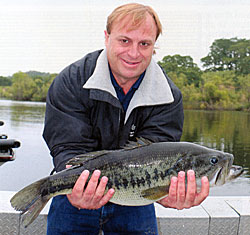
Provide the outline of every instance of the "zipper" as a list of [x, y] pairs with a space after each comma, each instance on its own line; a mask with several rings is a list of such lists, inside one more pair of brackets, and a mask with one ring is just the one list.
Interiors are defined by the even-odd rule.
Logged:
[[120, 108], [119, 107], [118, 120], [118, 135], [117, 146], [118, 148], [122, 147], [119, 145], [121, 145], [120, 143], [122, 139], [122, 134], [124, 125], [124, 121], [125, 117], [124, 110]]

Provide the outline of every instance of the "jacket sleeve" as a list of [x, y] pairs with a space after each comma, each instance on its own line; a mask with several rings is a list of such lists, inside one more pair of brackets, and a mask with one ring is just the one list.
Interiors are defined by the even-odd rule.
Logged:
[[82, 76], [78, 67], [74, 65], [71, 65], [59, 74], [52, 83], [47, 95], [46, 106], [45, 123], [43, 136], [51, 152], [56, 171], [59, 171], [65, 168], [65, 163], [74, 156], [89, 151], [93, 151], [98, 145], [98, 140], [92, 138], [92, 128], [89, 116], [89, 112], [88, 91], [83, 91], [82, 86], [83, 81]]
[[154, 142], [162, 142], [167, 141], [172, 142], [176, 142], [180, 141], [182, 133], [184, 118], [182, 98], [182, 95], [180, 91], [169, 78], [167, 78], [173, 94], [174, 98], [174, 103], [168, 104], [152, 107], [152, 108], [148, 117], [144, 122], [140, 129], [137, 133], [137, 136], [143, 137], [148, 139]]

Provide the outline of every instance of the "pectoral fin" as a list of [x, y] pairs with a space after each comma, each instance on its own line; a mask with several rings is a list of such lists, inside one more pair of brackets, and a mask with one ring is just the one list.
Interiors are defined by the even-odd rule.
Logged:
[[154, 200], [155, 201], [167, 195], [169, 190], [169, 186], [158, 186], [153, 188], [152, 188], [142, 191], [141, 195], [145, 198], [150, 200]]

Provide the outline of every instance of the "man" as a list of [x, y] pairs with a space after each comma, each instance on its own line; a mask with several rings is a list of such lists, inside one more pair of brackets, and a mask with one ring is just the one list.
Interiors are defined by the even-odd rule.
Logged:
[[[72, 64], [60, 73], [51, 86], [48, 93], [44, 134], [45, 139], [51, 151], [56, 171], [64, 170], [66, 161], [78, 154], [105, 149], [116, 149], [125, 145], [128, 140], [133, 140], [137, 137], [143, 137], [155, 142], [166, 141], [179, 141], [181, 137], [183, 122], [182, 94], [152, 58], [155, 43], [162, 30], [158, 17], [151, 7], [144, 6], [140, 4], [126, 4], [114, 10], [108, 18], [105, 34], [105, 49], [88, 54], [82, 59]], [[109, 189], [107, 193], [103, 193], [109, 179], [105, 176], [99, 179], [101, 173], [97, 168], [90, 177], [89, 171], [84, 171], [77, 181], [71, 194], [66, 196], [58, 196], [53, 199], [48, 217], [48, 234], [98, 234], [101, 228], [105, 234], [157, 234], [157, 228], [154, 207], [153, 205], [134, 207], [121, 206], [110, 203], [109, 201], [115, 193], [114, 189]], [[202, 180], [202, 188], [200, 193], [196, 192], [195, 176], [193, 171], [189, 171], [187, 176], [188, 186], [185, 192], [185, 172], [180, 172], [178, 176], [172, 178], [168, 196], [158, 202], [163, 206], [181, 209], [198, 205], [208, 196], [209, 186], [206, 176]]]

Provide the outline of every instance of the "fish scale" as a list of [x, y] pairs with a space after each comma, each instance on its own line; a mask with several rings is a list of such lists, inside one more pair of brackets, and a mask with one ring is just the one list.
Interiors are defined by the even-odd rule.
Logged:
[[[118, 182], [118, 186], [115, 182], [110, 182], [110, 186], [115, 189], [115, 193], [113, 197], [110, 201], [117, 204], [125, 205], [130, 206], [134, 206], [145, 205], [153, 203], [157, 198], [153, 199], [145, 197], [145, 192], [151, 188], [161, 187], [165, 187], [165, 191], [164, 195], [160, 195], [157, 199], [160, 199], [168, 194], [168, 189], [167, 185], [169, 185], [171, 175], [167, 175], [162, 171], [158, 170], [161, 176], [155, 174], [157, 165], [151, 165], [149, 166], [140, 166], [139, 170], [135, 167], [133, 168], [131, 167], [123, 170], [120, 175], [116, 175], [115, 179], [122, 179], [121, 182]], [[128, 183], [125, 185], [123, 184], [123, 180], [126, 174], [128, 175], [127, 180]], [[115, 176], [111, 175], [108, 178], [112, 179]], [[126, 172], [130, 172], [129, 176], [128, 173]]]
[[55, 174], [44, 178], [27, 186], [18, 192], [12, 197], [11, 202], [12, 207], [22, 212], [24, 225], [27, 226], [34, 221], [51, 197], [71, 193], [76, 181], [82, 172], [87, 169], [91, 174], [98, 168], [101, 172], [101, 176], [107, 176], [109, 180], [107, 185], [106, 192], [110, 188], [114, 188], [115, 192], [110, 202], [122, 205], [131, 206], [138, 206], [150, 204], [161, 199], [167, 195], [172, 175], [176, 177], [179, 171], [186, 171], [193, 169], [195, 172], [197, 183], [201, 181], [201, 177], [207, 176], [211, 185], [220, 185], [239, 176], [243, 171], [242, 167], [232, 167], [233, 159], [233, 155], [201, 146], [196, 144], [184, 142], [171, 142], [152, 143], [140, 137], [136, 143], [131, 143], [123, 149], [115, 150], [103, 150], [79, 155], [69, 161], [68, 164], [73, 166]]

